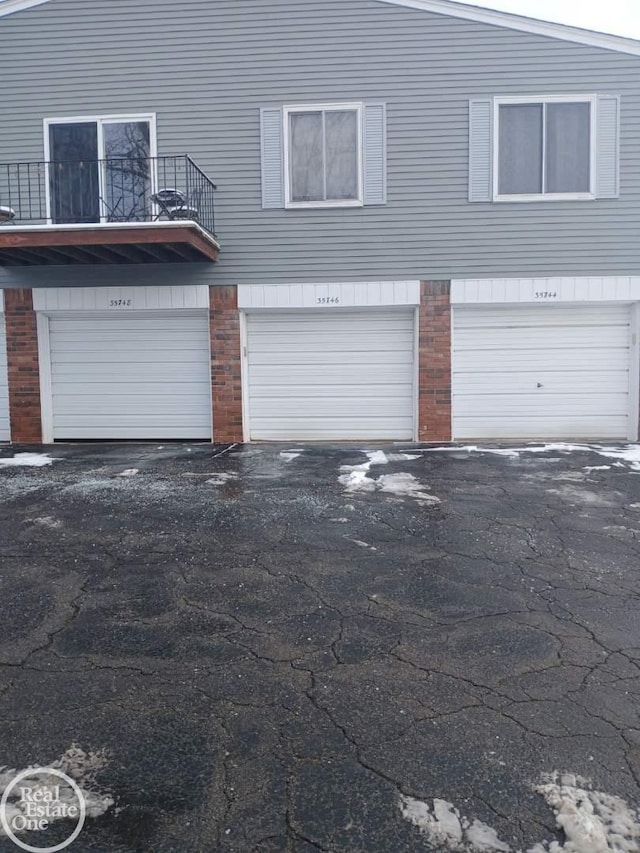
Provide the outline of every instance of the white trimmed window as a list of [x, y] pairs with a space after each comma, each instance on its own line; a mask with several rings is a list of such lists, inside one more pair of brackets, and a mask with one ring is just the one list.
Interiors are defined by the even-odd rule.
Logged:
[[363, 205], [363, 105], [359, 103], [343, 104], [288, 106], [283, 108], [285, 168], [285, 206], [289, 208], [312, 207], [354, 207]]
[[496, 98], [494, 102], [494, 176], [493, 201], [527, 201], [541, 199], [578, 200], [595, 198], [596, 132], [596, 113], [595, 96], [551, 96], [543, 98]]

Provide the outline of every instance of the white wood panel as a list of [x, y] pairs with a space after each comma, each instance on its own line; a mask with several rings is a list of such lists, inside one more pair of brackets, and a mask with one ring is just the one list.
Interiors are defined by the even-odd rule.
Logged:
[[614, 277], [575, 277], [453, 280], [451, 287], [451, 304], [524, 303], [538, 304], [572, 302], [628, 302], [640, 300], [640, 276]]
[[637, 413], [630, 420], [631, 346], [631, 312], [627, 305], [547, 305], [459, 306], [453, 310], [453, 427], [455, 439], [529, 439], [566, 438], [619, 439], [634, 438]]
[[376, 281], [374, 282], [356, 282], [308, 284], [256, 285], [239, 285], [238, 290], [238, 304], [241, 309], [325, 308], [391, 306], [396, 305], [417, 305], [420, 301], [420, 281]]
[[249, 419], [249, 436], [255, 440], [320, 440], [381, 439], [411, 440], [414, 435], [414, 399], [415, 331], [414, 310], [410, 308], [364, 310], [260, 312], [246, 314], [247, 342], [246, 385], [248, 393], [246, 415]]
[[54, 314], [48, 320], [50, 352], [52, 438], [60, 439], [211, 439], [211, 399], [208, 314], [204, 311], [134, 312]]
[[209, 308], [209, 291], [206, 285], [176, 285], [174, 286], [139, 286], [48, 288], [37, 288], [33, 290], [34, 310], [42, 312], [65, 311], [107, 311], [111, 313], [124, 313], [131, 310], [171, 310]]

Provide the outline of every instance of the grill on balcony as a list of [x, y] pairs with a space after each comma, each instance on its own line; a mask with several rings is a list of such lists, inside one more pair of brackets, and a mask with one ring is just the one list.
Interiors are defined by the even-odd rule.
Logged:
[[0, 265], [24, 265], [215, 261], [219, 250], [215, 232], [214, 203], [215, 185], [187, 154], [173, 157], [119, 158], [95, 160], [17, 163], [0, 165]]

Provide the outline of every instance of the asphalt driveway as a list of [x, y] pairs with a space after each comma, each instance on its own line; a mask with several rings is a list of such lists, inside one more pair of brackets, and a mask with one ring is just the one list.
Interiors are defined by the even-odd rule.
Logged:
[[[389, 853], [435, 850], [547, 850], [554, 839], [562, 849], [591, 853], [639, 850], [640, 702], [640, 463], [625, 449], [494, 453], [404, 447], [164, 446], [154, 445], [3, 448], [0, 458], [0, 764], [14, 770], [52, 764], [71, 771], [91, 800], [90, 816], [72, 851], [175, 853], [310, 851]], [[1, 464], [26, 451], [57, 458], [20, 457], [31, 466]], [[70, 833], [62, 821], [46, 837], [63, 839]], [[1, 852], [19, 849], [9, 839], [0, 837]]]

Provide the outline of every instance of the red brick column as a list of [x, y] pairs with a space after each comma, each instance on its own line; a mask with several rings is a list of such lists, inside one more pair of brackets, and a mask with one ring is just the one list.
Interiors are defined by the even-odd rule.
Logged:
[[237, 290], [236, 286], [211, 286], [210, 293], [211, 374], [212, 378], [213, 423], [213, 442], [239, 442], [243, 441], [242, 414], [241, 348]]
[[431, 442], [451, 441], [451, 328], [450, 281], [422, 281], [421, 286], [421, 301], [419, 312], [419, 440]]
[[33, 309], [32, 291], [28, 289], [6, 289], [4, 293], [7, 348], [11, 440], [15, 443], [40, 443], [42, 438], [39, 366], [36, 315]]

